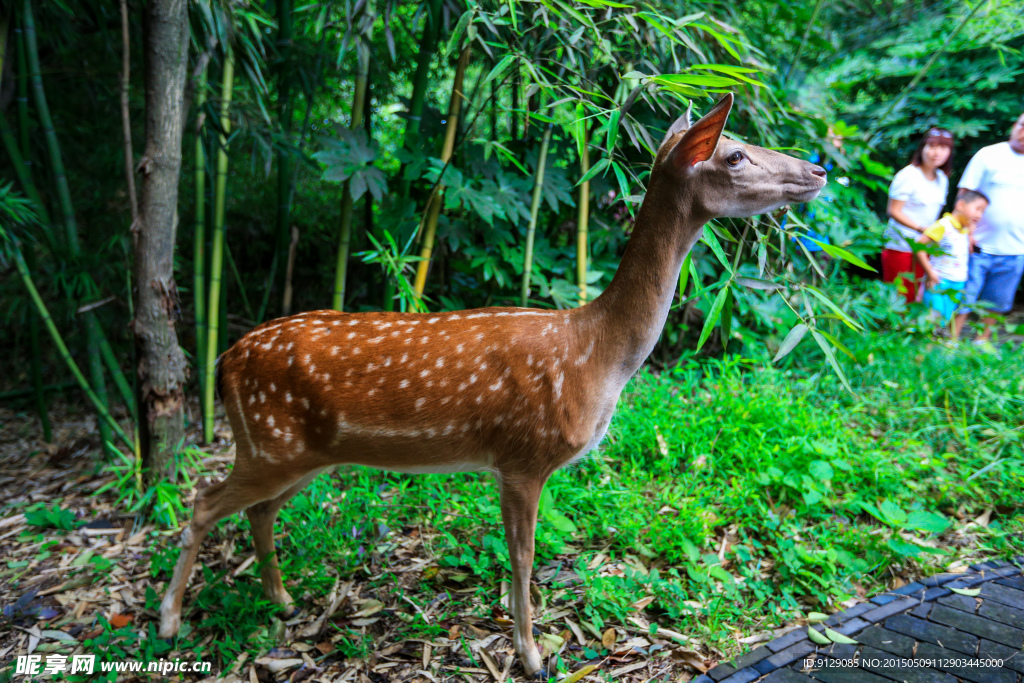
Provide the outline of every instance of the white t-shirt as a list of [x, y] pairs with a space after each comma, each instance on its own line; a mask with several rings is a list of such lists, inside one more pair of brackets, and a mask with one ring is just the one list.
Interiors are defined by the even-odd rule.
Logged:
[[[948, 187], [948, 176], [940, 169], [936, 169], [936, 180], [929, 180], [918, 166], [908, 165], [896, 174], [890, 187], [889, 194], [890, 199], [904, 201], [903, 214], [920, 226], [929, 226], [937, 220], [945, 204]], [[891, 217], [886, 234], [888, 238], [886, 249], [910, 253], [912, 250], [907, 242], [914, 242], [920, 233], [899, 223]]]
[[980, 191], [988, 197], [990, 201], [975, 231], [976, 242], [983, 252], [996, 255], [1024, 255], [1024, 155], [1014, 152], [1007, 141], [983, 148], [971, 159], [959, 183], [960, 188]]
[[930, 256], [930, 262], [932, 267], [941, 279], [954, 282], [966, 282], [968, 278], [968, 261], [970, 250], [970, 236], [968, 230], [962, 227], [949, 213], [940, 219], [925, 230], [923, 234], [933, 240], [945, 253], [940, 256]]

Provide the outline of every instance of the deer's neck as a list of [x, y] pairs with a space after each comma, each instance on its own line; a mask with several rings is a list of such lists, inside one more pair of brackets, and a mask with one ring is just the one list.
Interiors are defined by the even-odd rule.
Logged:
[[611, 283], [601, 296], [581, 311], [590, 333], [600, 338], [598, 358], [611, 375], [622, 373], [625, 379], [635, 373], [650, 354], [664, 327], [677, 285], [683, 261], [697, 239], [707, 219], [692, 213], [688, 199], [679, 197], [678, 189], [652, 178], [650, 187], [636, 218], [633, 231], [618, 269]]

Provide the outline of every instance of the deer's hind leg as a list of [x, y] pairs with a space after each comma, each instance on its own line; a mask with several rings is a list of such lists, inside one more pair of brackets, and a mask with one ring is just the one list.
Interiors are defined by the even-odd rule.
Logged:
[[254, 463], [250, 450], [240, 441], [237, 445], [235, 467], [227, 478], [198, 492], [193, 507], [193, 518], [180, 537], [181, 553], [161, 604], [159, 637], [168, 638], [176, 634], [180, 626], [183, 597], [200, 547], [208, 533], [219, 520], [264, 501], [275, 499], [287, 492], [310, 474], [310, 470], [296, 468], [294, 464]]
[[294, 601], [287, 592], [283, 584], [274, 541], [274, 525], [279, 511], [290, 499], [300, 491], [323, 470], [318, 469], [305, 475], [296, 483], [275, 498], [258, 503], [248, 508], [246, 512], [249, 518], [253, 537], [256, 557], [259, 563], [263, 591], [268, 600], [284, 607], [290, 614], [293, 610]]

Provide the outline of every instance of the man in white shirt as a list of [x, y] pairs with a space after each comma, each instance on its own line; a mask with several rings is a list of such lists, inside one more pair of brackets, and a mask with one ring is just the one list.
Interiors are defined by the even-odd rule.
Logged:
[[[964, 293], [967, 305], [977, 304], [988, 311], [1002, 314], [1011, 310], [1024, 267], [1024, 113], [1013, 125], [1008, 141], [983, 148], [972, 158], [959, 182], [960, 191], [971, 190], [980, 192], [990, 199], [990, 203], [979, 223], [975, 235], [976, 246], [970, 258], [968, 282]], [[984, 317], [985, 330], [977, 342], [987, 342], [991, 337], [994, 318]], [[961, 313], [961, 322], [968, 314]]]

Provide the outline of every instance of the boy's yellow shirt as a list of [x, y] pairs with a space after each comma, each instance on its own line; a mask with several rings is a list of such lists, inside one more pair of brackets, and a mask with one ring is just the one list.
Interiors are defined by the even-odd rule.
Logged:
[[943, 216], [925, 230], [923, 234], [931, 239], [936, 243], [940, 243], [945, 234], [945, 230], [950, 226], [962, 234], [967, 233], [968, 229], [961, 225], [954, 215], [946, 212]]

